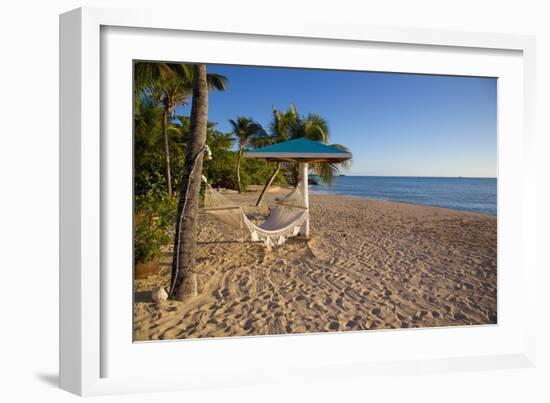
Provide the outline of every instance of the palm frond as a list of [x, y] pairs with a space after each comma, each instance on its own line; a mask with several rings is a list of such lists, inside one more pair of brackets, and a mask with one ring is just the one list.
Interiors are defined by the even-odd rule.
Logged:
[[295, 119], [298, 115], [296, 107], [294, 103], [291, 103], [287, 112], [287, 115], [290, 117]]
[[290, 131], [291, 127], [298, 117], [295, 106], [291, 104], [286, 112], [282, 112], [277, 110], [275, 106], [272, 106], [273, 118], [270, 124], [270, 132], [273, 139], [273, 143], [281, 142], [287, 140], [292, 137]]
[[[338, 166], [343, 169], [347, 169], [351, 168], [352, 164], [352, 160], [350, 159], [338, 163]], [[346, 152], [350, 152], [349, 148], [340, 144], [331, 144], [331, 146], [338, 148]]]
[[193, 76], [193, 64], [173, 63], [167, 63], [166, 65], [172, 70], [177, 78], [183, 83], [192, 84]]
[[329, 140], [329, 130], [327, 121], [319, 115], [310, 113], [305, 117], [304, 121], [306, 136], [307, 137], [314, 140], [319, 141], [326, 144]]
[[312, 163], [311, 166], [313, 173], [319, 177], [322, 182], [329, 185], [333, 183], [336, 176], [338, 176], [340, 172], [338, 165], [334, 163]]
[[232, 128], [233, 133], [238, 131], [238, 127], [239, 127], [237, 122], [235, 120], [231, 119], [228, 120], [228, 121]]
[[232, 128], [232, 133], [238, 140], [240, 150], [248, 146], [254, 145], [254, 139], [263, 137], [267, 135], [265, 131], [261, 125], [257, 122], [248, 117], [239, 116], [235, 119], [229, 119], [229, 122]]
[[209, 90], [214, 90], [223, 91], [227, 89], [228, 84], [228, 80], [225, 76], [217, 74], [207, 74], [207, 82]]
[[274, 144], [274, 138], [266, 133], [261, 135], [260, 135], [251, 139], [250, 145], [255, 148], [263, 147]]

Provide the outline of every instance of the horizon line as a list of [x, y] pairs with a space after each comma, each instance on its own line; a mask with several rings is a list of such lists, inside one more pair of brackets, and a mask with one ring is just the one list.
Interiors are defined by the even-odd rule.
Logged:
[[[458, 176], [460, 175], [452, 176], [446, 176], [424, 175], [379, 175], [369, 174], [365, 175], [357, 174], [340, 174], [334, 176], [364, 177], [396, 177], [419, 178], [454, 178], [477, 179], [497, 179], [497, 176]], [[314, 174], [310, 174], [310, 176], [317, 176]]]

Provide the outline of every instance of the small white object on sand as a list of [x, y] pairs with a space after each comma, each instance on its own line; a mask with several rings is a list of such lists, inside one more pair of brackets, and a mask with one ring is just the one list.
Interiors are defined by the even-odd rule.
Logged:
[[168, 295], [167, 293], [163, 287], [155, 287], [152, 291], [152, 299], [155, 303], [159, 303], [164, 301], [168, 299]]

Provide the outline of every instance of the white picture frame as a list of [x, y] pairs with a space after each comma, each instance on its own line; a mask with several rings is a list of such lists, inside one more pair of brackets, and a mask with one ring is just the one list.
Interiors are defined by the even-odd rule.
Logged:
[[[534, 38], [529, 36], [373, 27], [310, 21], [297, 25], [255, 20], [242, 21], [217, 19], [209, 16], [183, 20], [173, 14], [146, 10], [123, 10], [83, 7], [60, 16], [60, 383], [62, 388], [80, 395], [88, 395], [153, 391], [323, 379], [330, 372], [330, 379], [373, 375], [383, 373], [393, 375], [414, 373], [526, 367], [535, 365], [534, 324], [530, 319], [519, 322], [508, 300], [521, 292], [523, 312], [534, 312], [536, 271], [534, 234], [535, 226], [535, 176], [533, 118], [535, 81]], [[113, 206], [114, 182], [131, 191], [131, 182], [124, 182], [131, 156], [115, 168], [109, 160], [109, 150], [127, 147], [127, 135], [119, 142], [107, 134], [115, 128], [125, 130], [131, 118], [131, 105], [126, 102], [128, 82], [115, 74], [132, 74], [125, 63], [138, 54], [132, 38], [140, 33], [142, 42], [139, 52], [151, 60], [173, 60], [185, 57], [146, 43], [152, 33], [158, 41], [180, 41], [190, 34], [193, 40], [216, 42], [239, 41], [258, 48], [246, 59], [231, 61], [228, 56], [208, 57], [208, 46], [184, 61], [274, 65], [262, 52], [262, 47], [286, 47], [291, 55], [293, 46], [324, 46], [334, 52], [381, 52], [376, 64], [368, 62], [370, 70], [399, 71], [399, 60], [415, 52], [426, 56], [411, 61], [400, 71], [495, 76], [490, 72], [499, 71], [499, 156], [499, 269], [512, 263], [521, 269], [499, 273], [499, 325], [486, 327], [397, 331], [355, 332], [325, 335], [309, 335], [197, 340], [132, 344], [128, 336], [131, 319], [131, 294], [114, 286], [132, 279], [106, 270], [113, 258], [124, 264], [126, 256], [111, 249], [105, 238], [117, 236], [127, 239], [127, 226], [106, 212], [129, 207], [126, 202]], [[377, 344], [380, 355], [351, 355], [345, 347]], [[355, 66], [349, 61], [319, 63], [313, 56], [312, 67], [361, 69], [361, 62]], [[138, 356], [146, 368], [150, 362], [158, 374], [132, 374], [133, 359]], [[177, 370], [167, 360], [175, 354], [185, 354], [190, 364]], [[403, 344], [433, 346], [407, 356]], [[111, 121], [111, 107], [130, 115], [118, 121]], [[315, 352], [320, 347], [333, 353], [316, 358]], [[444, 52], [450, 60], [439, 59], [429, 52]], [[223, 360], [239, 363], [230, 367], [223, 366]], [[396, 345], [391, 355], [383, 345]], [[464, 347], [456, 346], [456, 340], [463, 340]], [[288, 65], [288, 60], [283, 57], [280, 65]], [[491, 349], [487, 348], [489, 340], [495, 340]], [[112, 302], [116, 294], [122, 302]], [[267, 357], [263, 366], [259, 357]]]

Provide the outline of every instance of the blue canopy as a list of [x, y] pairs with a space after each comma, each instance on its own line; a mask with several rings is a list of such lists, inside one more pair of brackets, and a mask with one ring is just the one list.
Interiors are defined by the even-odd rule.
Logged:
[[306, 162], [340, 162], [352, 158], [352, 154], [335, 146], [328, 145], [304, 138], [299, 138], [252, 150], [244, 153], [245, 157], [249, 158], [269, 160], [290, 160]]

